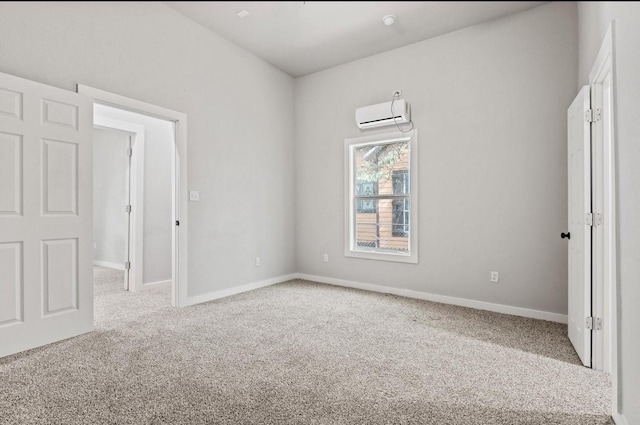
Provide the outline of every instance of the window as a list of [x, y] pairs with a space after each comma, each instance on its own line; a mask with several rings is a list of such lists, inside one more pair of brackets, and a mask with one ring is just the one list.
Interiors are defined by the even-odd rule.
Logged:
[[415, 185], [417, 149], [417, 129], [410, 134], [398, 133], [345, 140], [345, 158], [346, 204], [345, 255], [353, 257], [417, 263], [417, 232], [415, 223], [417, 200], [417, 189]]
[[[410, 213], [409, 208], [409, 199], [394, 199], [392, 202], [392, 235], [399, 237], [408, 237], [409, 231], [409, 217]], [[396, 195], [409, 194], [409, 174], [408, 170], [394, 170], [392, 176], [393, 193]]]

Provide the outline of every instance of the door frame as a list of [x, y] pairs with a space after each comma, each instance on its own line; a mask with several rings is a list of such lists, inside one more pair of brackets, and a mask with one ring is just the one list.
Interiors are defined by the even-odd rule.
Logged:
[[187, 114], [120, 95], [84, 85], [78, 83], [77, 92], [93, 99], [95, 103], [135, 112], [173, 122], [175, 134], [175, 146], [172, 164], [172, 220], [174, 224], [172, 232], [172, 305], [176, 307], [182, 307], [187, 305], [188, 272], [187, 268], [188, 262], [187, 250], [188, 234], [187, 150]]
[[132, 137], [132, 154], [130, 158], [128, 193], [129, 199], [133, 207], [129, 218], [128, 241], [128, 260], [131, 265], [129, 272], [125, 268], [125, 290], [136, 291], [143, 287], [143, 255], [144, 205], [144, 156], [145, 128], [142, 126], [97, 115], [94, 108], [93, 124], [95, 128], [118, 131], [126, 133]]
[[[602, 120], [593, 122], [591, 127], [593, 152], [592, 156], [594, 189], [599, 199], [594, 199], [594, 213], [604, 214], [601, 228], [594, 227], [593, 286], [593, 309], [594, 317], [603, 317], [603, 332], [594, 332], [593, 339], [594, 368], [610, 372], [612, 377], [612, 412], [615, 419], [620, 413], [619, 357], [618, 334], [620, 326], [620, 319], [618, 311], [619, 297], [617, 274], [617, 180], [615, 145], [616, 138], [615, 111], [615, 63], [614, 40], [614, 22], [611, 22], [589, 76], [589, 84], [591, 88], [592, 109], [600, 108], [604, 112], [609, 112], [609, 117], [602, 113]], [[609, 76], [611, 98], [607, 108], [603, 108], [603, 84]]]

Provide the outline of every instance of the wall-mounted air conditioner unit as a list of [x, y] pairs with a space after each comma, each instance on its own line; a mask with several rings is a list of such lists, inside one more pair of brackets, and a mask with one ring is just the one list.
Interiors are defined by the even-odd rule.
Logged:
[[355, 116], [357, 125], [361, 129], [368, 129], [386, 126], [390, 125], [407, 123], [411, 121], [410, 112], [410, 105], [403, 99], [398, 99], [393, 102], [393, 115], [391, 110], [392, 102], [387, 102], [364, 107], [356, 109]]

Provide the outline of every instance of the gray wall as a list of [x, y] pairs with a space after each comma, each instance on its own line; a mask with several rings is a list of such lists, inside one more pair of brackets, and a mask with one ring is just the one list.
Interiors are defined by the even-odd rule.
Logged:
[[94, 147], [93, 152], [94, 159], [93, 178], [94, 195], [93, 199], [94, 215], [93, 219], [94, 241], [94, 260], [104, 262], [113, 263], [120, 268], [124, 268], [128, 240], [127, 231], [128, 227], [127, 216], [124, 207], [127, 202], [127, 178], [128, 158], [125, 152], [129, 145], [129, 136], [123, 132], [94, 129], [93, 134]]
[[[160, 3], [124, 2], [112, 3], [92, 2], [58, 3], [1, 2], [0, 7], [0, 71], [73, 91], [77, 82], [183, 112], [188, 115], [188, 185], [201, 192], [200, 203], [189, 203], [189, 277], [188, 292], [191, 296], [295, 272], [293, 137], [294, 80], [250, 53], [227, 41]], [[262, 267], [254, 267], [255, 256], [262, 256]]]
[[640, 364], [638, 360], [640, 341], [638, 329], [640, 325], [640, 248], [640, 226], [638, 220], [640, 209], [640, 45], [640, 4], [617, 2], [578, 2], [580, 33], [580, 64], [579, 81], [580, 85], [588, 83], [588, 76], [610, 22], [615, 19], [614, 45], [615, 65], [615, 93], [617, 176], [618, 191], [617, 196], [617, 213], [619, 309], [620, 330], [619, 339], [619, 367], [622, 413], [629, 425], [640, 424]]
[[[297, 266], [298, 272], [567, 314], [567, 245], [559, 236], [567, 227], [566, 110], [575, 94], [577, 71], [577, 16], [575, 3], [551, 3], [537, 8], [296, 79], [296, 172]], [[358, 107], [390, 100], [396, 89], [412, 104], [414, 125], [419, 129], [419, 265], [346, 258], [343, 253], [344, 227], [343, 139], [365, 134], [357, 129], [353, 111]], [[489, 283], [491, 270], [500, 271], [500, 284]], [[323, 253], [329, 253], [329, 263], [323, 263]]]
[[[173, 227], [172, 218], [172, 171], [173, 151], [175, 147], [175, 134], [173, 122], [101, 105], [96, 105], [95, 114], [104, 117], [137, 125], [144, 127], [145, 132], [144, 159], [144, 185], [143, 214], [144, 218], [143, 233], [143, 283], [152, 283], [171, 280], [172, 276], [172, 231]], [[136, 203], [132, 201], [134, 209]]]

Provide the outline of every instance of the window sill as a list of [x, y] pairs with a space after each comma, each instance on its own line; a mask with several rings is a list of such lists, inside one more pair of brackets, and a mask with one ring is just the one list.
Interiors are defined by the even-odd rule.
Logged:
[[347, 257], [363, 259], [396, 262], [417, 264], [418, 260], [417, 253], [406, 254], [402, 253], [385, 253], [363, 250], [359, 250], [345, 249], [345, 256]]

